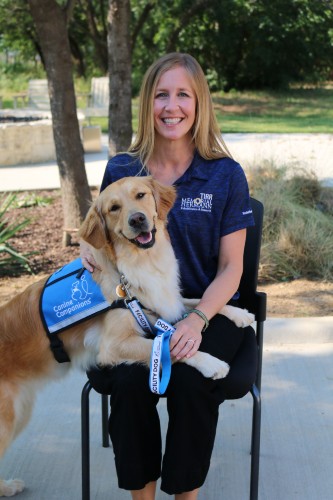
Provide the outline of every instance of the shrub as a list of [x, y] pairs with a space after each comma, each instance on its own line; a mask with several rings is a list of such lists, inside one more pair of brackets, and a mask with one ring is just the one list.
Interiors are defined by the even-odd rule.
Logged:
[[15, 264], [22, 266], [30, 272], [32, 273], [27, 254], [26, 256], [16, 251], [7, 241], [11, 238], [30, 223], [30, 219], [23, 219], [23, 221], [11, 223], [6, 217], [7, 210], [13, 206], [16, 202], [17, 198], [15, 194], [9, 194], [7, 195], [3, 195], [0, 201], [0, 269], [11, 272], [15, 272]]
[[255, 169], [250, 169], [249, 180], [251, 195], [263, 202], [265, 210], [261, 259], [260, 277], [261, 281], [271, 281], [288, 280], [298, 278], [319, 279], [331, 281], [333, 277], [333, 188], [323, 187], [314, 174], [305, 171], [274, 167], [271, 163]]

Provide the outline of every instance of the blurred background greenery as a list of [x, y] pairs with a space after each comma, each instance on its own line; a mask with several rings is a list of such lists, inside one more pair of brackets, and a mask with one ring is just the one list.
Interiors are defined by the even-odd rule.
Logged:
[[[131, 0], [131, 36], [133, 107], [133, 131], [137, 123], [137, 96], [142, 76], [151, 62], [165, 52], [176, 51], [189, 52], [198, 59], [206, 74], [214, 97], [214, 103], [222, 132], [331, 132], [333, 120], [333, 95], [331, 82], [333, 78], [333, 0], [327, 0], [183, 0], [163, 1]], [[0, 94], [3, 108], [13, 107], [13, 95], [27, 90], [28, 80], [35, 78], [46, 78], [41, 50], [27, 2], [23, 0], [0, 0]], [[69, 38], [75, 74], [75, 87], [78, 95], [89, 92], [91, 77], [106, 75], [108, 70], [107, 31], [109, 0], [80, 0], [73, 3], [73, 10], [68, 25]], [[108, 129], [107, 118], [93, 118], [92, 123], [101, 125], [104, 132]], [[84, 98], [78, 98], [78, 107], [85, 107]], [[63, 0], [57, 0], [60, 5], [68, 3]]]

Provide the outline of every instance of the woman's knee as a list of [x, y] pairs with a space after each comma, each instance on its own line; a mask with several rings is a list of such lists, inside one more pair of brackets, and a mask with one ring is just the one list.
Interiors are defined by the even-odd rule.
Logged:
[[242, 344], [236, 356], [231, 365], [230, 371], [227, 377], [220, 382], [220, 387], [227, 399], [237, 399], [246, 395], [249, 391], [254, 383], [257, 371], [258, 359], [258, 350], [255, 333], [251, 327], [247, 327], [244, 331], [245, 336]]
[[182, 405], [187, 405], [191, 404], [191, 400], [195, 404], [201, 404], [203, 399], [210, 398], [210, 394], [214, 386], [215, 381], [205, 377], [196, 369], [183, 362], [177, 362], [172, 367], [172, 373], [166, 394], [171, 401], [177, 406]]

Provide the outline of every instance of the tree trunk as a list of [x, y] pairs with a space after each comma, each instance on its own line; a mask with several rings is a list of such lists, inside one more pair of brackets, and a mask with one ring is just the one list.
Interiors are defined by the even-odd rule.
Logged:
[[130, 0], [109, 0], [108, 27], [108, 51], [110, 90], [109, 121], [109, 155], [112, 156], [117, 152], [127, 150], [132, 140], [131, 81], [131, 57], [130, 34], [131, 11]]
[[48, 81], [56, 154], [59, 169], [64, 215], [64, 228], [74, 229], [79, 227], [90, 205], [91, 196], [84, 164], [84, 154], [80, 134], [77, 112], [73, 79], [71, 55], [67, 29], [66, 11], [60, 7], [56, 0], [28, 0], [32, 16], [34, 20], [39, 41], [43, 54]]

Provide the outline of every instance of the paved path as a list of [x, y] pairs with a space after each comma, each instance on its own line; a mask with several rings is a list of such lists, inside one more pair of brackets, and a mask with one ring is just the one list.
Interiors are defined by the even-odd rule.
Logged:
[[[333, 134], [226, 134], [224, 138], [232, 154], [246, 169], [258, 166], [264, 161], [273, 161], [275, 165], [284, 165], [301, 166], [308, 170], [313, 170], [321, 181], [328, 185], [333, 185]], [[0, 191], [47, 189], [59, 188], [60, 184], [58, 168], [55, 161], [32, 165], [28, 164], [8, 167], [0, 167]], [[100, 186], [108, 157], [107, 146], [107, 135], [102, 136], [102, 152], [85, 154], [86, 170], [90, 186]]]
[[300, 167], [310, 171], [315, 172], [319, 179], [325, 183], [333, 186], [333, 133], [331, 134], [225, 134], [226, 143], [230, 146], [231, 152], [238, 161], [246, 168], [260, 165], [264, 160], [273, 162], [276, 165]]

